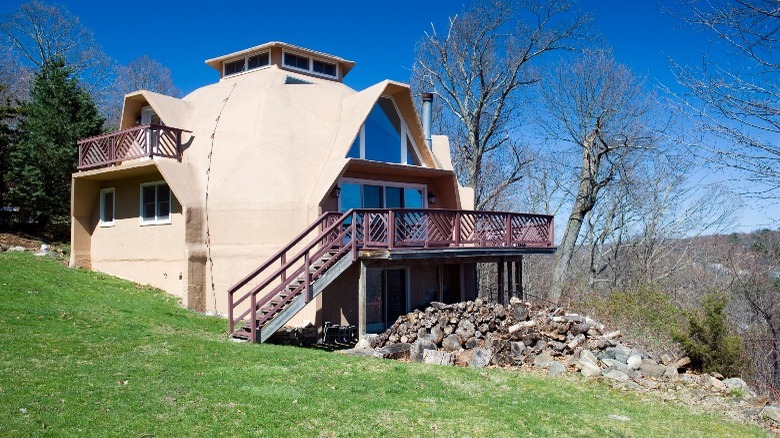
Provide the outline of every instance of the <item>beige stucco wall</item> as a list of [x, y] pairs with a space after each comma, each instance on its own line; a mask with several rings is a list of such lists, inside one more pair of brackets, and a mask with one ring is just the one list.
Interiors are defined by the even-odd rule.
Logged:
[[[284, 84], [287, 76], [304, 76], [274, 66], [226, 78], [177, 99], [141, 90], [126, 97], [123, 127], [131, 126], [142, 106], [150, 105], [167, 125], [191, 131], [184, 135], [185, 147], [181, 163], [171, 159], [158, 159], [156, 176], [121, 177], [121, 169], [128, 164], [100, 170], [106, 174], [86, 177], [75, 174], [74, 203], [92, 205], [90, 214], [74, 207], [73, 243], [75, 266], [84, 266], [160, 287], [183, 298], [183, 304], [194, 309], [227, 313], [227, 289], [287, 243], [326, 210], [334, 210], [337, 204], [329, 193], [340, 177], [349, 176], [369, 179], [423, 183], [438, 196], [435, 208], [461, 208], [459, 193], [446, 153], [450, 145], [437, 138], [435, 152], [427, 150], [408, 86], [387, 80], [359, 92], [337, 81], [305, 76], [311, 84]], [[393, 96], [428, 168], [396, 165], [391, 174], [353, 167], [346, 155], [360, 127], [378, 98], [384, 95]], [[291, 322], [356, 320], [357, 268], [351, 268]], [[146, 178], [165, 178], [177, 199], [171, 225], [141, 227], [138, 223], [139, 183]], [[117, 187], [117, 224], [111, 228], [96, 227], [99, 201], [94, 190], [113, 184]], [[327, 306], [331, 301], [340, 302], [338, 312]], [[427, 270], [416, 282], [428, 283]]]
[[183, 295], [186, 266], [184, 246], [185, 226], [180, 203], [172, 196], [171, 224], [149, 225], [141, 225], [139, 217], [140, 207], [140, 184], [162, 180], [162, 176], [158, 174], [101, 182], [100, 189], [113, 187], [115, 191], [116, 212], [114, 226], [99, 226], [99, 196], [96, 200], [91, 220], [94, 227], [91, 242], [91, 265], [93, 269], [161, 288], [179, 297]]

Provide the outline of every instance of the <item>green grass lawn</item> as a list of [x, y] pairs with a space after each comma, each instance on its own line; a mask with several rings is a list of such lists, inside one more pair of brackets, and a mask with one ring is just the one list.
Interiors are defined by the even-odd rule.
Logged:
[[720, 417], [696, 415], [686, 409], [614, 390], [595, 382], [557, 380], [497, 369], [482, 370], [414, 364], [345, 356], [312, 349], [232, 343], [225, 338], [225, 320], [203, 316], [178, 307], [176, 301], [162, 292], [100, 274], [67, 268], [54, 260], [23, 254], [0, 254], [0, 436], [58, 435], [131, 436], [491, 436], [764, 436], [760, 429], [725, 422]]

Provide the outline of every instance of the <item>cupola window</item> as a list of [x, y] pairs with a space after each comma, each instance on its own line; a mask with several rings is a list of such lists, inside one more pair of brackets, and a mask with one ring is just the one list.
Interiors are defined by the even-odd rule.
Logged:
[[289, 68], [303, 71], [317, 75], [334, 78], [338, 78], [338, 68], [336, 63], [332, 63], [285, 51], [283, 55], [283, 65]]
[[270, 65], [270, 52], [262, 52], [264, 53], [255, 54], [223, 63], [223, 76], [228, 76], [240, 73], [242, 72], [256, 69]]

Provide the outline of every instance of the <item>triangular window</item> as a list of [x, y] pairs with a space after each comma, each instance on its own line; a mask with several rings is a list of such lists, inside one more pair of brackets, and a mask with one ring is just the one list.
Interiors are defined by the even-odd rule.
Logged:
[[387, 97], [380, 97], [369, 114], [346, 157], [394, 163], [414, 165], [420, 166], [421, 162], [414, 142], [392, 99]]

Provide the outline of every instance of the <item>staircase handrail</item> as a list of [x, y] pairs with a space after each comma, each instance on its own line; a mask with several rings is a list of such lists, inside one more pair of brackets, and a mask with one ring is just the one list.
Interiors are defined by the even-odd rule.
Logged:
[[296, 245], [307, 235], [316, 228], [322, 225], [326, 218], [341, 214], [336, 212], [327, 212], [324, 213], [291, 241], [285, 246], [269, 257], [266, 261], [233, 285], [227, 290], [231, 294], [235, 292], [257, 276], [261, 272], [269, 267], [273, 263], [281, 258], [283, 254], [284, 254]]
[[[339, 225], [343, 224], [346, 218], [353, 216], [354, 209], [343, 214], [336, 212], [327, 212], [323, 214], [290, 242], [270, 257], [266, 261], [228, 289], [228, 308], [229, 332], [233, 333], [235, 329], [235, 323], [239, 321], [257, 306], [256, 295], [276, 278], [283, 274], [288, 268], [318, 244]], [[234, 301], [234, 294], [243, 287], [276, 262], [281, 262], [281, 266], [260, 283], [238, 299]], [[336, 216], [340, 216], [338, 220], [329, 225], [299, 251], [288, 259], [286, 254], [302, 241], [311, 232], [324, 224], [328, 219]], [[252, 307], [237, 318], [234, 318], [234, 308], [251, 296], [254, 302]]]

